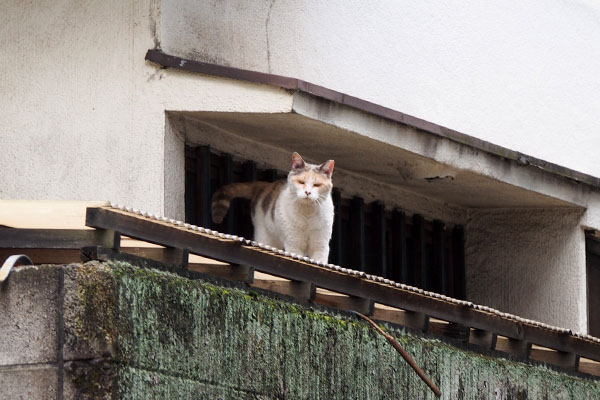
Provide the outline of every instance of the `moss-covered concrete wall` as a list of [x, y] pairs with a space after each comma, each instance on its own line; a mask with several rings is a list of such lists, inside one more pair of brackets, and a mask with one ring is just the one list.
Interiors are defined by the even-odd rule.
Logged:
[[[59, 291], [63, 291], [62, 312], [62, 333], [63, 375], [64, 398], [193, 399], [434, 399], [433, 395], [393, 348], [365, 323], [346, 315], [296, 304], [250, 290], [216, 285], [202, 280], [192, 280], [164, 272], [142, 269], [121, 263], [107, 264], [90, 263], [57, 268], [62, 276]], [[600, 397], [600, 381], [558, 372], [548, 368], [470, 352], [433, 338], [411, 334], [390, 326], [386, 326], [441, 388], [444, 399], [591, 399]]]

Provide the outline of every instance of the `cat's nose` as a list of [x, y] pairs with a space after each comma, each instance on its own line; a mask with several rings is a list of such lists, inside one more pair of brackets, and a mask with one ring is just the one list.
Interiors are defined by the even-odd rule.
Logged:
[[310, 191], [305, 191], [305, 193], [308, 197], [311, 193]]

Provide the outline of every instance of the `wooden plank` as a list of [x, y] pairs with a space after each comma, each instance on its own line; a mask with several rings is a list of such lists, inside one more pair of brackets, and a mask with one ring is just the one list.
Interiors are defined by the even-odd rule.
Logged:
[[375, 304], [373, 316], [373, 319], [386, 321], [420, 331], [427, 332], [429, 327], [429, 318], [426, 314], [420, 313], [388, 307], [384, 305]]
[[339, 265], [342, 263], [342, 221], [341, 198], [341, 194], [339, 190], [334, 188], [332, 191], [332, 199], [334, 206], [334, 221], [331, 241], [330, 242], [330, 255], [329, 259], [331, 263]]
[[374, 261], [374, 269], [372, 273], [379, 276], [385, 277], [389, 276], [387, 268], [386, 224], [386, 216], [385, 207], [383, 203], [379, 201], [376, 201], [371, 204], [371, 212], [373, 227], [375, 247], [372, 249]]
[[434, 220], [433, 225], [432, 240], [433, 238], [433, 256], [431, 280], [432, 283], [431, 290], [438, 293], [444, 294], [448, 294], [447, 275], [446, 248], [446, 234], [444, 224], [442, 221]]
[[232, 265], [212, 264], [196, 264], [192, 263], [188, 265], [188, 269], [191, 271], [197, 272], [226, 279], [233, 281], [252, 283], [253, 281], [253, 270], [250, 266], [231, 264]]
[[393, 264], [392, 279], [397, 282], [408, 283], [409, 279], [409, 274], [407, 260], [406, 233], [406, 218], [405, 213], [397, 209], [392, 212], [392, 237], [393, 247], [392, 254]]
[[173, 247], [187, 248], [190, 252], [226, 262], [238, 264], [242, 263], [250, 265], [261, 271], [294, 280], [311, 282], [318, 286], [358, 297], [369, 298], [379, 303], [426, 314], [437, 315], [444, 319], [466, 324], [471, 321], [471, 326], [486, 329], [493, 325], [495, 331], [510, 337], [521, 337], [521, 329], [515, 322], [493, 317], [489, 314], [460, 305], [449, 303], [413, 292], [399, 289], [377, 282], [363, 279], [322, 267], [265, 252], [233, 241], [219, 240], [214, 237], [193, 232], [166, 223], [162, 223], [115, 210], [93, 208], [88, 210], [86, 224], [100, 228], [109, 227], [117, 229], [128, 236]]
[[168, 264], [155, 260], [131, 254], [121, 252], [117, 250], [109, 248], [105, 248], [100, 246], [90, 246], [81, 248], [80, 255], [80, 262], [87, 262], [93, 260], [105, 261], [116, 260], [127, 262], [145, 268], [152, 268], [182, 273], [187, 273], [188, 271], [182, 267], [181, 263], [175, 264]]
[[313, 285], [307, 282], [303, 282], [287, 280], [272, 280], [254, 279], [251, 286], [289, 296], [293, 297], [296, 299], [308, 301], [313, 298], [315, 289]]
[[351, 264], [353, 268], [361, 271], [365, 271], [366, 263], [365, 249], [364, 208], [364, 200], [359, 197], [354, 197], [351, 202], [350, 211], [351, 249]]
[[362, 314], [369, 316], [373, 314], [374, 304], [372, 300], [359, 297], [351, 296], [335, 292], [324, 290], [320, 288], [317, 288], [311, 300], [316, 303], [325, 306], [339, 308], [339, 309], [356, 311]]
[[600, 362], [584, 358], [580, 358], [579, 362], [578, 369], [579, 372], [588, 374], [596, 376], [600, 376]]
[[573, 370], [577, 370], [578, 365], [579, 361], [579, 357], [572, 353], [562, 352], [547, 348], [537, 346], [533, 345], [530, 354], [530, 359], [550, 364], [559, 367]]
[[428, 332], [431, 333], [447, 337], [464, 343], [468, 343], [470, 334], [470, 328], [463, 325], [432, 318], [430, 318], [429, 323], [429, 328]]
[[101, 207], [108, 206], [110, 202], [104, 201], [77, 201], [55, 200], [0, 200], [0, 226], [24, 229], [66, 229], [89, 230], [85, 225], [85, 217], [87, 207]]
[[196, 173], [196, 188], [197, 210], [196, 214], [198, 219], [195, 223], [207, 228], [212, 228], [211, 209], [211, 198], [212, 194], [211, 187], [210, 146], [198, 146], [196, 149], [196, 164], [197, 168]]
[[413, 216], [413, 236], [415, 265], [413, 267], [413, 271], [412, 284], [423, 289], [428, 290], [429, 284], [429, 278], [430, 276], [427, 269], [426, 258], [426, 245], [424, 221], [423, 215], [415, 214]]
[[12, 255], [21, 254], [27, 255], [35, 265], [46, 264], [63, 264], [76, 263], [80, 262], [80, 249], [65, 249], [57, 248], [45, 249], [23, 248], [0, 248], [0, 264], [2, 264], [6, 258]]
[[120, 248], [121, 252], [158, 261], [165, 264], [187, 266], [187, 260], [188, 256], [187, 252], [181, 249], [173, 248], [160, 248], [138, 247], [131, 247], [129, 248]]
[[527, 359], [530, 354], [532, 344], [524, 340], [517, 339], [505, 337], [498, 335], [496, 343], [495, 350], [503, 352], [519, 357]]
[[[533, 344], [557, 350], [562, 353], [552, 357], [551, 360], [556, 360], [552, 363], [565, 363], [567, 362], [576, 355], [584, 355], [584, 353], [573, 350], [578, 347], [578, 342], [580, 344], [589, 342], [577, 339], [565, 331], [564, 333], [551, 331], [547, 329], [540, 329], [537, 327], [529, 325], [522, 325], [522, 332], [523, 340]], [[597, 360], [600, 360], [600, 353], [592, 357]]]
[[260, 271], [298, 281], [310, 282], [319, 287], [356, 297], [372, 300], [381, 304], [425, 314], [437, 318], [478, 329], [494, 332], [501, 336], [512, 338], [525, 343], [525, 349], [529, 340], [523, 340], [525, 336], [538, 345], [596, 360], [600, 359], [600, 346], [596, 343], [578, 338], [571, 335], [562, 335], [541, 327], [525, 325], [519, 322], [463, 305], [378, 282], [342, 272], [282, 256], [235, 241], [218, 238], [173, 225], [115, 210], [92, 208], [87, 213], [86, 223], [90, 226], [120, 231], [125, 235], [168, 246], [187, 249], [192, 253], [235, 264], [250, 265]]
[[40, 248], [50, 249], [54, 248], [59, 249], [78, 249], [85, 246], [98, 245], [106, 247], [113, 247], [115, 231], [103, 230], [75, 229], [20, 229], [0, 227], [0, 246], [4, 248]]
[[478, 329], [470, 329], [469, 343], [482, 347], [486, 349], [492, 349], [496, 348], [497, 335], [492, 332], [482, 330]]

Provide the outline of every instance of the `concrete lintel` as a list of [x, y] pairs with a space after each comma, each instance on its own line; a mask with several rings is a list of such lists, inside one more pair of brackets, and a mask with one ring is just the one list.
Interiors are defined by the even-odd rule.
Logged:
[[310, 161], [319, 162], [333, 158], [336, 162], [335, 184], [347, 195], [384, 200], [387, 206], [398, 206], [409, 212], [419, 212], [427, 216], [455, 222], [464, 222], [466, 209], [495, 208], [531, 208], [586, 207], [590, 188], [536, 168], [519, 166], [516, 162], [470, 148], [466, 146], [342, 105], [300, 93], [295, 93], [292, 113], [249, 113], [189, 112], [169, 113], [183, 119], [186, 142], [193, 144], [209, 144], [215, 149], [286, 171], [289, 167], [289, 153], [297, 151]]
[[[517, 207], [588, 206], [587, 193], [600, 189], [600, 179], [496, 145], [440, 125], [299, 79], [196, 61], [166, 54], [158, 50], [149, 50], [145, 59], [167, 67], [281, 88], [293, 94], [292, 112], [360, 135], [405, 150], [435, 163], [421, 168], [408, 165], [408, 178], [424, 179], [428, 183], [445, 179], [457, 180], [457, 173], [477, 189], [474, 193], [462, 182], [454, 182], [461, 195], [471, 203], [464, 205], [448, 197], [442, 200], [466, 208]], [[506, 191], [514, 192], [514, 188], [524, 189], [523, 193], [512, 193], [525, 198], [532, 194], [539, 194], [549, 197], [545, 200], [530, 198], [520, 204], [515, 204], [502, 195]], [[491, 187], [479, 178], [486, 178], [511, 187]], [[419, 183], [405, 179], [401, 183], [420, 192]], [[453, 188], [444, 186], [440, 191], [444, 194]], [[478, 191], [488, 197], [487, 201], [480, 195], [476, 197]], [[410, 187], [410, 183], [417, 183], [417, 188]], [[492, 196], [500, 201], [489, 201]]]
[[[474, 190], [474, 196], [468, 195], [466, 201], [457, 200], [456, 204], [470, 208], [523, 207], [587, 206], [587, 194], [595, 189], [593, 177], [585, 181], [576, 181], [580, 177], [577, 172], [469, 137], [441, 127], [434, 132], [423, 127], [413, 126], [388, 119], [360, 109], [296, 91], [292, 108], [294, 113], [349, 131], [408, 152], [406, 156], [409, 166], [403, 183], [412, 187], [418, 192], [427, 192], [430, 186], [437, 181], [450, 179], [455, 187], [463, 194]], [[521, 204], [511, 202], [504, 196], [510, 192], [520, 197], [525, 195]], [[489, 194], [494, 194], [499, 201], [494, 201]], [[434, 171], [441, 172], [437, 176]]]

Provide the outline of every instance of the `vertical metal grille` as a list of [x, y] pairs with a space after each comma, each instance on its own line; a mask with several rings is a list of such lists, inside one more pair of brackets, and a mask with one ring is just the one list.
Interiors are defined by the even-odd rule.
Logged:
[[596, 337], [600, 337], [600, 296], [598, 296], [600, 288], [600, 237], [598, 237], [596, 231], [586, 231], [586, 270], [587, 278], [588, 334]]
[[[418, 213], [409, 217], [400, 209], [386, 209], [382, 201], [367, 203], [361, 197], [343, 198], [338, 189], [334, 189], [332, 194], [335, 210], [333, 232], [330, 244], [330, 262], [444, 294], [460, 299], [465, 298], [464, 247], [464, 230], [462, 226], [447, 227], [443, 221], [428, 221]], [[235, 162], [229, 154], [216, 154], [208, 146], [186, 147], [186, 222], [204, 226], [224, 232], [237, 234], [249, 238], [253, 236], [249, 200], [237, 199], [232, 202], [229, 213], [222, 224], [213, 224], [210, 218], [210, 200], [214, 192], [222, 185], [233, 182], [246, 182], [259, 180], [272, 181], [285, 177], [287, 172], [270, 169], [259, 169], [254, 161]]]

